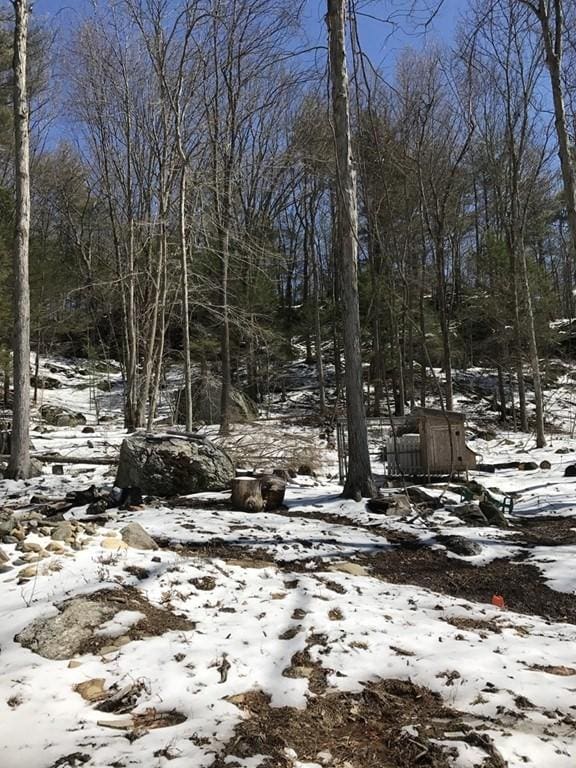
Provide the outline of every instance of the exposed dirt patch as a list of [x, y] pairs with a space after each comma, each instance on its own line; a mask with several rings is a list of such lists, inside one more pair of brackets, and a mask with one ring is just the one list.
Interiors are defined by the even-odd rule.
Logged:
[[565, 545], [576, 545], [576, 517], [539, 517], [515, 520], [515, 528], [521, 536], [515, 536], [513, 541], [529, 547], [540, 546], [555, 547]]
[[[489, 605], [494, 595], [503, 595], [507, 608], [516, 612], [539, 616], [549, 620], [576, 624], [576, 596], [554, 590], [547, 586], [537, 568], [528, 564], [500, 558], [484, 566], [476, 566], [459, 559], [447, 557], [444, 551], [431, 549], [409, 533], [386, 531], [386, 535], [394, 534], [394, 546], [367, 554], [359, 553], [355, 559], [375, 576], [391, 583], [420, 586], [435, 592]], [[274, 561], [270, 552], [263, 549], [234, 545], [214, 538], [211, 542], [200, 544], [190, 543], [177, 550], [182, 554], [221, 559], [230, 564], [256, 568], [273, 567], [288, 573], [312, 573], [326, 570], [328, 563], [319, 558], [311, 558], [306, 560]], [[160, 545], [172, 549], [172, 544], [166, 540]], [[344, 588], [335, 582], [327, 582], [326, 587], [336, 583], [339, 592]]]
[[364, 555], [359, 560], [371, 567], [374, 574], [389, 582], [399, 584], [412, 584], [455, 597], [490, 605], [493, 595], [503, 595], [507, 608], [517, 612], [540, 616], [546, 619], [576, 624], [576, 596], [555, 591], [545, 584], [538, 569], [534, 566], [499, 558], [484, 566], [475, 566], [461, 560], [447, 557], [444, 552], [425, 548], [414, 549], [401, 547], [388, 552]]
[[[128, 588], [103, 590], [90, 594], [90, 600], [101, 602], [116, 609], [116, 612], [123, 611], [137, 611], [144, 614], [143, 618], [126, 630], [125, 635], [132, 640], [138, 640], [146, 637], [159, 636], [169, 631], [185, 631], [194, 629], [195, 624], [184, 616], [175, 613], [165, 608], [156, 606], [149, 602], [144, 595], [134, 588]], [[79, 653], [94, 653], [111, 644], [111, 638], [104, 635], [94, 635], [83, 644]]]
[[135, 728], [149, 730], [168, 727], [181, 724], [187, 720], [186, 716], [176, 710], [163, 711], [159, 711], [154, 708], [149, 708], [143, 712], [132, 715]]
[[501, 634], [502, 630], [500, 626], [493, 621], [462, 617], [453, 617], [451, 618], [446, 618], [445, 621], [456, 628], [468, 631], [476, 631], [485, 636], [486, 632]]
[[245, 561], [248, 568], [251, 562], [252, 567], [263, 567], [276, 565], [272, 559], [272, 555], [263, 548], [243, 546], [232, 544], [221, 539], [215, 538], [203, 543], [189, 542], [176, 546], [174, 542], [168, 539], [158, 537], [154, 539], [161, 548], [176, 551], [181, 555], [195, 556], [210, 559], [220, 559], [226, 562], [237, 561]]
[[505, 764], [495, 752], [489, 740], [463, 724], [459, 713], [445, 706], [439, 695], [406, 681], [387, 680], [369, 684], [358, 694], [330, 691], [310, 699], [306, 709], [272, 708], [268, 697], [260, 692], [249, 692], [234, 700], [248, 715], [236, 728], [235, 734], [221, 755], [216, 758], [212, 768], [221, 768], [240, 765], [233, 758], [240, 760], [256, 755], [266, 755], [262, 768], [289, 768], [294, 762], [286, 755], [286, 749], [295, 750], [299, 761], [315, 761], [320, 753], [331, 753], [333, 766], [352, 765], [356, 768], [446, 768], [453, 765], [455, 750], [442, 748], [431, 740], [446, 738], [445, 731], [464, 731], [467, 735], [460, 738], [482, 747], [487, 755], [483, 768], [503, 768]]

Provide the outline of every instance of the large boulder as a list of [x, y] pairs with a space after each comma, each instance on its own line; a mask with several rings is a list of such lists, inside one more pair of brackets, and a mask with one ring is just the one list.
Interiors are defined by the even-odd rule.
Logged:
[[85, 425], [87, 421], [85, 416], [81, 413], [75, 412], [60, 406], [52, 405], [45, 405], [40, 408], [40, 413], [45, 422], [50, 425], [60, 427], [72, 427], [81, 425]]
[[120, 488], [139, 488], [142, 492], [156, 496], [171, 496], [206, 491], [216, 491], [223, 490], [229, 486], [235, 474], [233, 463], [226, 453], [205, 438], [197, 436], [169, 434], [159, 435], [136, 433], [126, 438], [122, 443], [115, 485]]
[[58, 389], [62, 387], [60, 380], [53, 377], [41, 375], [37, 376], [35, 375], [31, 375], [30, 383], [32, 387], [36, 387], [49, 390]]
[[[215, 424], [220, 422], [221, 399], [222, 386], [218, 380], [209, 376], [198, 380], [193, 383], [192, 395], [193, 399], [193, 417], [195, 421], [201, 421], [208, 424]], [[231, 386], [230, 397], [230, 422], [235, 423], [243, 423], [252, 421], [258, 418], [258, 409], [256, 405], [250, 398], [237, 388]], [[185, 390], [181, 390], [177, 396], [177, 405], [176, 409], [177, 423], [185, 424], [186, 410]]]

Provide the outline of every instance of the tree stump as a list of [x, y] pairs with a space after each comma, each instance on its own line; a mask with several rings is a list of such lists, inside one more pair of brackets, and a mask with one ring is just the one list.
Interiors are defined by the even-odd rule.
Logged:
[[265, 503], [261, 491], [261, 478], [243, 477], [238, 477], [233, 479], [231, 484], [232, 494], [231, 498], [233, 507], [252, 512], [259, 512], [263, 510]]
[[261, 493], [265, 503], [265, 509], [268, 511], [279, 508], [283, 503], [286, 489], [286, 480], [276, 475], [266, 475], [259, 478], [261, 483]]
[[253, 512], [276, 509], [283, 504], [286, 487], [286, 480], [271, 474], [258, 477], [237, 477], [232, 480], [232, 504], [235, 508]]

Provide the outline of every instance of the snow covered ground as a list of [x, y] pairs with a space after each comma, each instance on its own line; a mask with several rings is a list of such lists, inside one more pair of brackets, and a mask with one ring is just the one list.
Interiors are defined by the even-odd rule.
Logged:
[[[246, 695], [257, 690], [268, 696], [270, 706], [302, 711], [315, 699], [360, 691], [379, 679], [408, 681], [434, 692], [459, 716], [444, 726], [434, 742], [446, 748], [445, 763], [426, 758], [426, 723], [415, 714], [404, 732], [424, 749], [419, 765], [573, 768], [576, 764], [576, 512], [575, 479], [563, 475], [573, 458], [576, 441], [566, 434], [554, 436], [545, 450], [534, 450], [529, 435], [508, 434], [491, 441], [474, 440], [485, 461], [550, 461], [550, 469], [473, 474], [485, 486], [517, 495], [510, 528], [470, 527], [449, 509], [461, 500], [454, 487], [431, 490], [444, 504], [433, 514], [394, 517], [370, 512], [363, 503], [342, 500], [334, 480], [335, 454], [318, 440], [317, 452], [324, 468], [317, 478], [298, 476], [288, 487], [285, 511], [251, 514], [227, 509], [224, 494], [196, 495], [191, 506], [168, 507], [159, 502], [137, 510], [110, 513], [108, 520], [79, 525], [72, 540], [56, 545], [42, 520], [23, 525], [28, 551], [16, 542], [0, 544], [10, 561], [0, 576], [0, 762], [1, 768], [149, 767], [200, 768], [217, 765], [363, 768], [363, 763], [323, 748], [312, 754], [301, 754], [288, 742], [281, 749], [263, 736], [259, 751], [241, 749], [240, 727], [252, 715], [243, 704]], [[34, 450], [86, 456], [86, 464], [65, 465], [64, 476], [50, 474], [25, 482], [0, 481], [1, 503], [25, 521], [35, 495], [53, 498], [91, 486], [112, 486], [111, 468], [90, 465], [90, 456], [114, 455], [124, 434], [117, 422], [97, 426], [83, 376], [62, 376], [63, 388], [44, 392], [44, 400], [88, 413], [94, 434], [75, 429], [53, 429], [33, 437]], [[141, 607], [130, 604], [96, 630], [94, 649], [63, 659], [47, 659], [14, 640], [35, 619], [56, 616], [63, 601], [112, 589], [143, 597]], [[125, 546], [119, 531], [130, 522], [139, 522], [161, 545], [156, 551]], [[479, 554], [463, 557], [445, 549], [441, 537], [455, 534], [479, 544]], [[100, 703], [128, 686], [132, 691], [129, 711], [102, 711]], [[163, 609], [167, 627], [142, 620], [148, 605]], [[105, 395], [112, 414], [119, 373]], [[85, 520], [85, 506], [65, 514], [68, 521]], [[492, 583], [507, 605], [502, 609], [492, 604]]]

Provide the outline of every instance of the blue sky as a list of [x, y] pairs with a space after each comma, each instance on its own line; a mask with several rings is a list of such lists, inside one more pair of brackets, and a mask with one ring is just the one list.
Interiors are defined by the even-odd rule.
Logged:
[[[409, 45], [420, 49], [427, 40], [437, 39], [450, 42], [453, 38], [459, 13], [469, 4], [464, 0], [443, 0], [441, 7], [428, 29], [424, 30], [422, 23], [430, 15], [422, 10], [417, 20], [409, 21], [401, 11], [410, 5], [410, 0], [358, 0], [358, 12], [367, 16], [359, 16], [360, 33], [362, 46], [375, 65], [382, 66], [390, 72], [399, 53]], [[83, 11], [91, 6], [90, 0], [33, 0], [35, 16], [49, 19], [56, 28], [69, 29], [79, 22]], [[325, 28], [323, 19], [326, 5], [322, 0], [306, 0], [304, 26], [312, 44], [325, 45]], [[421, 0], [420, 5], [436, 6], [441, 0]], [[388, 21], [392, 16], [393, 22]]]

